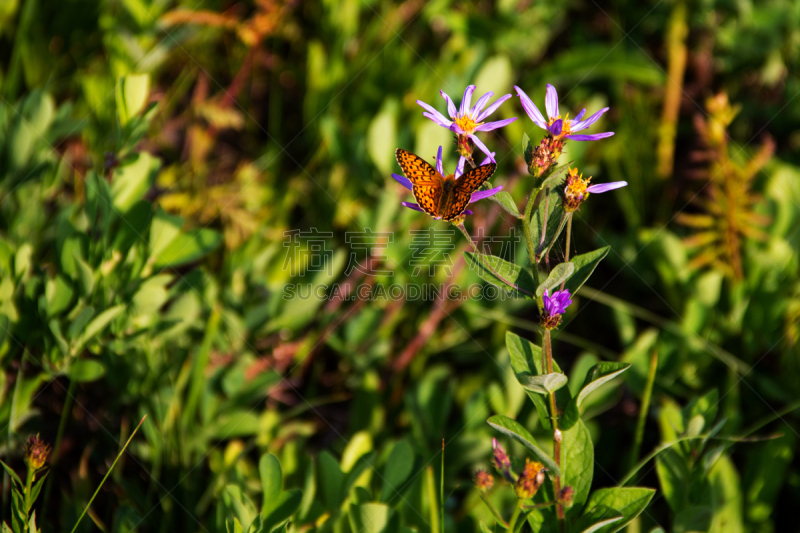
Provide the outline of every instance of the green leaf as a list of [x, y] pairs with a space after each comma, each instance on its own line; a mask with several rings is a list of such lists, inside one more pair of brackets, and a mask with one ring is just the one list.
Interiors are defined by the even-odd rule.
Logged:
[[586, 511], [573, 526], [573, 531], [584, 533], [596, 533], [604, 527], [609, 526], [618, 522], [624, 518], [621, 513], [605, 505], [598, 505]]
[[322, 502], [329, 512], [334, 512], [338, 510], [345, 495], [341, 493], [344, 480], [344, 475], [340, 468], [338, 462], [326, 451], [322, 451], [318, 457], [318, 468], [319, 482], [317, 486], [321, 488], [322, 496]]
[[546, 395], [557, 390], [566, 385], [568, 380], [566, 375], [559, 373], [552, 373], [548, 374], [533, 376], [530, 375], [517, 377], [523, 388], [536, 393]]
[[78, 359], [74, 361], [67, 367], [66, 372], [70, 379], [80, 382], [92, 382], [104, 376], [106, 372], [105, 366], [99, 361], [92, 359]]
[[87, 325], [94, 315], [94, 309], [91, 307], [85, 307], [71, 323], [67, 332], [69, 340], [75, 340], [81, 335]]
[[386, 462], [383, 475], [383, 483], [381, 493], [381, 501], [386, 502], [390, 500], [412, 473], [414, 462], [414, 455], [411, 447], [406, 440], [399, 440], [393, 447]]
[[522, 148], [525, 161], [528, 168], [529, 168], [533, 160], [533, 151], [534, 149], [531, 141], [527, 133], [523, 133], [522, 142]]
[[154, 267], [159, 269], [161, 268], [178, 266], [198, 260], [212, 251], [221, 243], [222, 238], [221, 234], [216, 231], [209, 229], [201, 229], [179, 234], [154, 258]]
[[149, 90], [149, 74], [130, 74], [126, 76], [117, 78], [115, 93], [117, 112], [120, 123], [123, 126], [132, 118], [141, 112], [147, 102]]
[[[478, 254], [471, 252], [464, 252], [469, 267], [477, 273], [484, 280], [494, 285], [502, 288], [508, 291], [517, 297], [524, 298], [529, 298], [534, 293], [535, 285], [529, 273], [523, 269], [498, 257], [492, 255]], [[521, 292], [504, 281], [499, 278], [501, 277], [515, 285], [525, 292]], [[484, 260], [488, 265], [484, 264]]]
[[487, 199], [490, 200], [498, 204], [507, 212], [517, 218], [522, 218], [522, 216], [519, 212], [515, 202], [514, 201], [512, 196], [508, 192], [504, 191], [500, 191]]
[[593, 477], [594, 457], [594, 449], [590, 434], [583, 421], [578, 420], [572, 428], [563, 432], [563, 454], [562, 467], [564, 474], [562, 481], [562, 486], [572, 486], [575, 492], [574, 506], [567, 510], [567, 516], [576, 516], [580, 511], [589, 494]]
[[49, 471], [47, 471], [34, 483], [31, 489], [31, 496], [29, 500], [32, 506], [34, 504], [40, 493], [44, 481], [49, 473]]
[[[543, 374], [542, 369], [542, 355], [540, 347], [526, 340], [511, 332], [506, 332], [506, 345], [510, 355], [511, 365], [517, 379], [520, 383], [529, 377]], [[527, 395], [533, 402], [539, 415], [540, 420], [546, 429], [551, 429], [548, 408], [545, 399], [540, 395], [530, 391], [526, 391]], [[554, 372], [562, 372], [556, 361], [553, 360]]]
[[496, 415], [488, 418], [487, 423], [495, 429], [519, 442], [531, 450], [539, 461], [543, 463], [553, 475], [561, 475], [561, 470], [552, 458], [536, 445], [534, 437], [521, 425], [512, 419], [503, 415]]
[[569, 290], [571, 294], [575, 294], [591, 275], [601, 260], [608, 254], [610, 247], [608, 246], [583, 254], [573, 257], [569, 262], [574, 264], [575, 268], [573, 273], [565, 284], [565, 288]]
[[745, 530], [742, 518], [743, 513], [742, 504], [742, 497], [738, 472], [733, 462], [727, 454], [722, 454], [714, 465], [707, 478], [710, 485], [711, 492], [710, 496], [713, 503], [713, 514], [709, 531], [724, 531], [728, 533], [741, 533]]
[[94, 286], [94, 275], [91, 268], [75, 250], [73, 253], [77, 274], [77, 279], [79, 287], [83, 296], [89, 296], [92, 294]]
[[222, 496], [227, 508], [231, 510], [242, 525], [243, 530], [247, 531], [250, 525], [258, 514], [252, 502], [238, 485], [229, 484], [224, 487], [222, 492]]
[[612, 509], [622, 514], [623, 520], [596, 530], [596, 533], [612, 533], [620, 530], [627, 525], [646, 508], [655, 493], [654, 489], [634, 487], [626, 488], [617, 487], [611, 488], [599, 489], [593, 492], [586, 505], [588, 510], [586, 514], [591, 514], [595, 508], [599, 507]]
[[394, 512], [389, 506], [381, 503], [368, 503], [360, 505], [354, 504], [350, 505], [349, 515], [352, 531], [362, 533], [387, 533], [396, 529], [392, 523]]
[[784, 481], [791, 470], [789, 466], [792, 462], [797, 446], [797, 439], [793, 433], [787, 432], [781, 437], [753, 447], [747, 455], [742, 484], [745, 488], [745, 502], [744, 509], [749, 522], [758, 523], [766, 523], [772, 514], [776, 502], [784, 485]]
[[160, 163], [158, 159], [145, 152], [140, 152], [135, 155], [133, 160], [115, 169], [112, 180], [111, 193], [113, 200], [113, 206], [122, 213], [126, 212], [144, 196], [154, 182]]
[[302, 501], [302, 492], [298, 489], [291, 489], [280, 494], [271, 505], [271, 509], [269, 513], [265, 513], [262, 509], [262, 531], [269, 532], [281, 525], [291, 518], [298, 509]]
[[262, 515], [269, 513], [277, 502], [282, 490], [283, 482], [281, 465], [278, 459], [273, 455], [268, 453], [261, 456], [259, 463], [259, 473], [262, 489]]
[[615, 378], [632, 366], [628, 363], [612, 362], [601, 362], [594, 366], [587, 375], [583, 386], [576, 398], [577, 405], [579, 408], [586, 397], [590, 394], [604, 384]]
[[73, 356], [79, 354], [82, 349], [90, 342], [112, 321], [125, 310], [125, 305], [118, 305], [105, 310], [98, 315], [91, 321], [75, 343], [71, 351]]
[[45, 290], [45, 294], [47, 305], [47, 313], [50, 318], [66, 310], [70, 303], [74, 294], [72, 287], [68, 280], [63, 276], [59, 274], [53, 279], [49, 279], [46, 284]]
[[[55, 319], [51, 319], [48, 323], [51, 332], [57, 344], [59, 349], [64, 356], [69, 356], [69, 346], [61, 331], [59, 322]], [[5, 315], [0, 315], [1, 317]]]
[[552, 269], [548, 277], [536, 290], [536, 298], [542, 298], [545, 290], [548, 290], [551, 295], [554, 288], [559, 286], [563, 282], [570, 278], [573, 274], [576, 266], [571, 262], [567, 262], [565, 263], [561, 263]]
[[22, 488], [25, 486], [17, 474], [4, 462], [0, 459], [0, 465], [2, 465], [5, 470], [19, 487]]

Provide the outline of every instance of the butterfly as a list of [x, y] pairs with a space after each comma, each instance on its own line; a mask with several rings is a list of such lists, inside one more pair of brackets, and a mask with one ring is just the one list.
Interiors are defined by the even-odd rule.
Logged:
[[420, 207], [431, 216], [447, 221], [452, 221], [461, 216], [468, 205], [473, 193], [486, 181], [492, 176], [496, 169], [496, 164], [492, 163], [474, 168], [465, 173], [457, 179], [453, 174], [443, 176], [434, 167], [418, 156], [402, 149], [396, 149], [396, 158], [403, 171], [412, 184], [412, 191]]

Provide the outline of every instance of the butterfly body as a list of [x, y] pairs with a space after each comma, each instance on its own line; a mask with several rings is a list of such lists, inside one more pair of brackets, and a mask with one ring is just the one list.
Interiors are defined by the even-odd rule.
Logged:
[[469, 203], [472, 195], [494, 172], [496, 168], [496, 164], [483, 165], [470, 170], [457, 179], [452, 174], [444, 176], [433, 167], [421, 158], [403, 149], [397, 149], [396, 156], [399, 164], [412, 185], [412, 191], [420, 207], [431, 216], [448, 221], [453, 221], [461, 216]]

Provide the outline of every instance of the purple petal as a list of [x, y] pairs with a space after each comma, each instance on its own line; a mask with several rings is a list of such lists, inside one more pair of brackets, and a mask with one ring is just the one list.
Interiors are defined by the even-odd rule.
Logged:
[[471, 197], [470, 202], [471, 203], [493, 196], [503, 188], [502, 185], [491, 189], [479, 191], [474, 192]]
[[457, 134], [462, 135], [464, 134], [464, 132], [454, 121], [449, 127], [450, 130]]
[[[579, 131], [587, 128], [598, 120], [609, 108], [607, 107], [602, 109], [585, 120], [572, 124], [571, 131]], [[577, 116], [575, 120], [579, 120]]]
[[412, 190], [412, 182], [405, 177], [397, 174], [392, 173], [391, 176], [398, 182], [403, 186], [409, 190]]
[[552, 85], [548, 84], [546, 92], [546, 109], [549, 118], [555, 118], [559, 116], [558, 102], [558, 98], [556, 90]]
[[605, 192], [620, 188], [626, 186], [628, 182], [622, 181], [614, 182], [593, 185], [589, 186], [586, 190], [587, 193], [592, 193], [596, 194]]
[[601, 139], [609, 137], [614, 135], [614, 132], [606, 132], [602, 133], [587, 135], [567, 135], [566, 138], [571, 140], [580, 141], [592, 141]]
[[440, 90], [440, 93], [447, 103], [448, 113], [450, 117], [454, 119], [457, 115], [456, 107], [451, 98], [447, 94]]
[[492, 162], [496, 162], [492, 154], [482, 141], [481, 141], [474, 135], [470, 135], [469, 137], [480, 150], [488, 156], [490, 157]]
[[475, 87], [474, 85], [469, 85], [465, 90], [462, 99], [459, 110], [459, 115], [462, 116], [468, 111], [471, 103], [471, 97]]
[[483, 95], [478, 101], [475, 105], [470, 111], [470, 115], [474, 117], [481, 112], [491, 97], [494, 93], [491, 91]]
[[508, 94], [499, 98], [479, 115], [477, 121], [479, 122], [483, 120], [493, 113], [501, 104], [512, 96]]
[[579, 122], [585, 114], [586, 113], [586, 109], [584, 108], [578, 115], [571, 120], [571, 123]]
[[470, 209], [466, 209], [461, 213], [464, 215], [472, 215], [474, 214], [473, 211], [469, 210]]
[[525, 111], [534, 123], [541, 128], [547, 129], [547, 124], [539, 110], [528, 96], [518, 87], [514, 86], [515, 90], [516, 90]]
[[436, 170], [440, 173], [438, 174], [444, 175], [442, 160], [442, 146], [440, 146], [438, 150], [436, 161]]
[[561, 135], [563, 127], [563, 119], [558, 119], [551, 125], [547, 129], [553, 136], [557, 136]]
[[474, 132], [485, 132], [494, 130], [507, 125], [513, 122], [518, 118], [515, 117], [513, 118], [505, 119], [498, 121], [486, 123], [479, 126], [475, 128]]
[[466, 159], [463, 155], [459, 159], [456, 170], [454, 174], [454, 178], [457, 179], [463, 174]]
[[481, 163], [480, 166], [486, 165], [495, 161], [494, 156], [495, 158], [495, 152], [491, 152], [491, 154], [484, 159]]
[[449, 128], [453, 121], [448, 120], [441, 116], [437, 117], [430, 113], [424, 112], [423, 115], [439, 125], [449, 129]]
[[408, 208], [410, 208], [421, 212], [425, 212], [418, 204], [410, 202], [401, 202], [402, 205]]
[[434, 117], [428, 117], [438, 123], [445, 122], [449, 125], [450, 121], [434, 108], [428, 104], [420, 100], [416, 100], [417, 104], [427, 110]]

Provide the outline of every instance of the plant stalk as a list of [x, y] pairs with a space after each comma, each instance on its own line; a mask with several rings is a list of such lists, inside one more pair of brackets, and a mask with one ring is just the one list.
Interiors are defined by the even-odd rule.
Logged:
[[534, 296], [532, 293], [521, 288], [501, 275], [493, 268], [491, 266], [486, 259], [483, 253], [478, 250], [477, 246], [466, 230], [463, 223], [456, 225], [471, 245], [477, 256], [479, 256], [481, 261], [485, 268], [486, 268], [496, 276], [499, 280], [520, 292], [529, 296]]
[[113, 470], [116, 464], [129, 445], [136, 433], [143, 423], [147, 415], [145, 415], [140, 421], [123, 447], [120, 451], [99, 485], [82, 512], [71, 531], [71, 533], [75, 532], [82, 519], [85, 515], [108, 477]]
[[[556, 400], [554, 392], [549, 392], [549, 398], [551, 417], [551, 421], [553, 429], [553, 437], [554, 459], [560, 470], [561, 467], [561, 447], [563, 439], [563, 434], [558, 427], [558, 413]], [[553, 363], [551, 339], [551, 334], [550, 330], [545, 329], [543, 336], [543, 356], [545, 359], [547, 373], [553, 373]], [[556, 503], [556, 513], [559, 523], [559, 529], [563, 533], [565, 514], [563, 504]], [[554, 487], [556, 498], [561, 490], [561, 479], [559, 475], [554, 478]], [[545, 368], [543, 364], [543, 372]]]
[[512, 533], [515, 531], [516, 523], [518, 519], [521, 512], [522, 506], [522, 500], [517, 499], [513, 513], [508, 523], [507, 533]]
[[654, 349], [651, 355], [647, 378], [638, 417], [632, 454], [631, 455], [631, 468], [635, 465], [639, 458], [647, 416], [649, 409], [658, 363], [658, 351]]
[[[570, 254], [571, 235], [572, 223], [572, 217], [573, 213], [566, 213], [567, 220], [566, 233], [566, 243], [565, 262], [569, 262]], [[561, 283], [560, 290], [564, 290], [566, 279]]]

